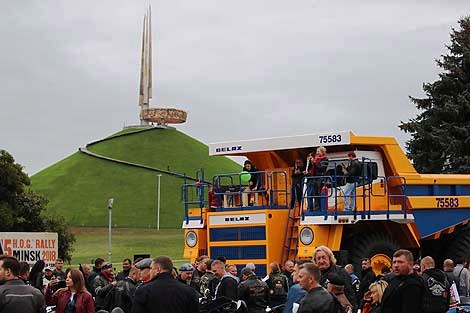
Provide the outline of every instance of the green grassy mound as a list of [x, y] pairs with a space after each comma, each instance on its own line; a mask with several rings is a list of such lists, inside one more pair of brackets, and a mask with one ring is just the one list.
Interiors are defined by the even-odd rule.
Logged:
[[[157, 197], [157, 172], [116, 163], [96, 158], [81, 152], [77, 152], [31, 177], [32, 189], [43, 194], [49, 199], [48, 212], [64, 216], [71, 226], [108, 226], [108, 217], [107, 200], [114, 197], [113, 216], [113, 225], [117, 227], [139, 227], [152, 228], [156, 226]], [[205, 168], [205, 180], [209, 182], [214, 174], [240, 171], [241, 166], [226, 157], [208, 156], [208, 146], [174, 129], [153, 129], [148, 131], [137, 132], [121, 137], [112, 136], [107, 140], [88, 146], [89, 151], [112, 158], [179, 173], [185, 173], [190, 176], [195, 176], [196, 169]], [[184, 212], [180, 194], [183, 178], [162, 173], [161, 182], [161, 206], [160, 227], [165, 228], [180, 228]]]

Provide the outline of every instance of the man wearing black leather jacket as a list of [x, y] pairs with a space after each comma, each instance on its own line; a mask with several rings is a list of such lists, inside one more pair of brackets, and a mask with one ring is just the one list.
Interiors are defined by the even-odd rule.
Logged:
[[308, 292], [303, 299], [297, 312], [298, 313], [331, 313], [335, 311], [335, 304], [332, 296], [326, 289], [321, 286], [319, 282], [321, 275], [319, 267], [311, 263], [302, 264], [298, 278], [300, 287]]
[[256, 277], [251, 269], [246, 267], [241, 270], [242, 280], [243, 280], [238, 286], [238, 295], [239, 299], [245, 301], [249, 313], [261, 313], [265, 312], [266, 307], [268, 303], [269, 289], [266, 283], [260, 280]]
[[336, 260], [331, 249], [325, 246], [319, 246], [314, 250], [313, 259], [314, 263], [320, 268], [321, 274], [320, 285], [326, 288], [328, 283], [328, 279], [327, 278], [329, 273], [336, 273], [344, 282], [344, 293], [346, 297], [349, 301], [353, 307], [353, 312], [356, 312], [357, 308], [356, 294], [352, 286], [351, 280], [349, 276], [345, 270], [341, 267], [336, 265]]
[[393, 271], [395, 274], [388, 286], [385, 290], [382, 299], [382, 313], [412, 313], [421, 312], [421, 306], [424, 289], [422, 280], [418, 275], [413, 272], [413, 256], [411, 252], [407, 250], [402, 249], [395, 252], [393, 256]]

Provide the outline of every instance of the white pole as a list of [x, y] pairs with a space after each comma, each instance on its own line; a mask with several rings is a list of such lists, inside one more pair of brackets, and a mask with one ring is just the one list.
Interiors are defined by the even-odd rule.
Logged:
[[112, 263], [112, 214], [113, 198], [112, 198], [108, 200], [108, 210], [109, 214], [108, 231], [108, 258], [110, 263]]
[[158, 186], [157, 203], [157, 230], [160, 230], [160, 190], [161, 174], [158, 174]]

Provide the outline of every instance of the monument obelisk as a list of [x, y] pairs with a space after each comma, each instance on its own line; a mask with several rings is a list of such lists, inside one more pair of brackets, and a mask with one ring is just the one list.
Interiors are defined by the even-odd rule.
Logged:
[[144, 114], [145, 110], [149, 109], [150, 101], [152, 98], [152, 49], [151, 26], [151, 9], [150, 5], [143, 19], [142, 43], [141, 60], [140, 85], [139, 95], [140, 117], [140, 125], [143, 126], [149, 125], [149, 121], [145, 119]]
[[150, 108], [150, 101], [152, 98], [153, 76], [152, 61], [152, 41], [151, 18], [151, 7], [149, 6], [143, 20], [142, 42], [141, 55], [140, 85], [139, 90], [139, 100], [140, 112], [139, 116], [140, 120], [140, 126], [149, 127], [151, 122], [163, 127], [167, 127], [167, 124], [185, 123], [187, 116], [187, 112], [173, 108]]

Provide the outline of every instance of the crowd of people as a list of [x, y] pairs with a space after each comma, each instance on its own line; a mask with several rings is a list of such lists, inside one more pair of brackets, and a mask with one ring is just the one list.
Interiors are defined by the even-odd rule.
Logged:
[[469, 294], [469, 273], [466, 259], [456, 260], [456, 266], [450, 258], [444, 261], [442, 270], [438, 269], [432, 257], [426, 256], [416, 263], [411, 251], [400, 249], [393, 254], [392, 271], [385, 266], [379, 275], [374, 274], [369, 258], [362, 259], [360, 272], [355, 272], [353, 265], [339, 266], [332, 251], [327, 246], [319, 246], [314, 251], [313, 258], [285, 262], [283, 270], [277, 263], [270, 263], [267, 277], [258, 277], [255, 263], [248, 263], [239, 273], [235, 264], [228, 264], [224, 256], [212, 259], [207, 256], [200, 256], [194, 264], [184, 264], [175, 269], [171, 258], [164, 256], [132, 260], [124, 258], [121, 271], [115, 274], [112, 264], [98, 257], [92, 266], [82, 263], [78, 269], [70, 268], [65, 270], [62, 259], [57, 259], [54, 267], [46, 267], [44, 261], [39, 261], [30, 269], [26, 262], [19, 262], [14, 256], [0, 255], [0, 313], [44, 313], [46, 306], [55, 306], [55, 313], [92, 313], [97, 312], [154, 313], [197, 313], [227, 302], [242, 300], [248, 313], [265, 313], [268, 306], [273, 312], [322, 313], [358, 312], [369, 313], [446, 313], [452, 300], [466, 300]]

